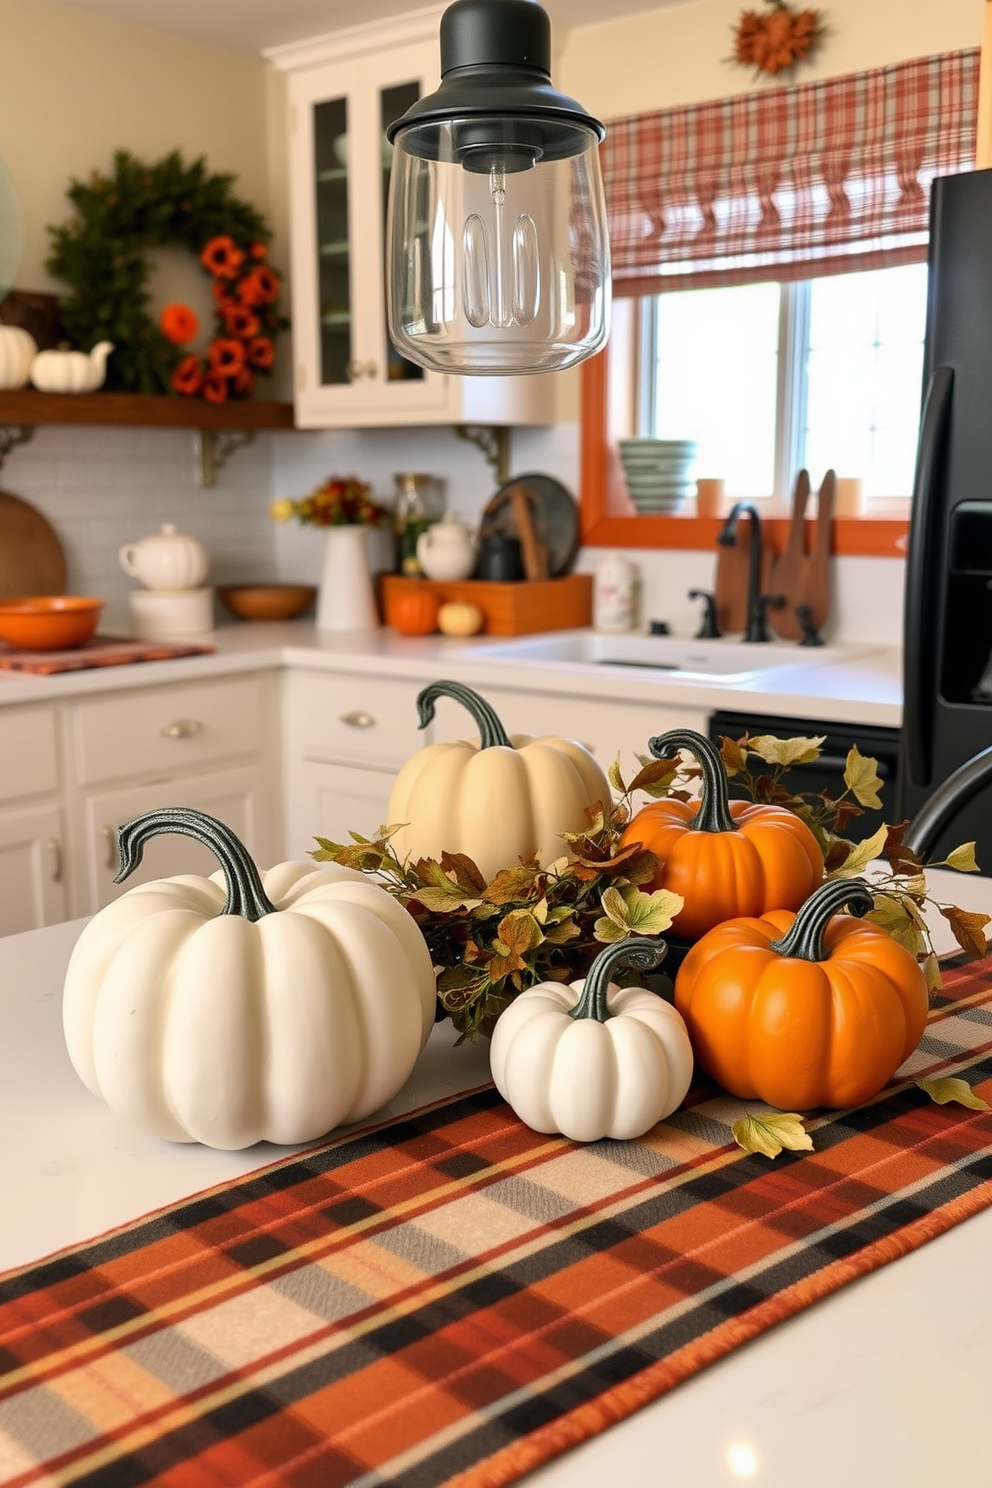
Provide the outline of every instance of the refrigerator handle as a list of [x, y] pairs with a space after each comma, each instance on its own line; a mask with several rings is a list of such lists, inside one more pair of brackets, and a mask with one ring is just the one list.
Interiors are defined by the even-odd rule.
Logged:
[[938, 535], [942, 512], [939, 498], [952, 396], [953, 369], [942, 365], [933, 372], [924, 405], [913, 495], [907, 564], [904, 630], [904, 693], [903, 742], [909, 783], [920, 787], [931, 784], [933, 720], [937, 689], [938, 581]]

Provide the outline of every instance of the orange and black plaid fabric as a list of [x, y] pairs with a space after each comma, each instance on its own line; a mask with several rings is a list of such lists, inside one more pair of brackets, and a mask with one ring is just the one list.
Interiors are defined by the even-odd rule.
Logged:
[[113, 1488], [152, 1483], [177, 1488], [266, 1485], [495, 1488], [612, 1424], [800, 1308], [908, 1251], [992, 1202], [992, 1114], [933, 1104], [912, 1082], [922, 1074], [955, 1074], [992, 1097], [992, 972], [951, 971], [923, 1042], [890, 1091], [862, 1109], [817, 1115], [810, 1124], [816, 1151], [768, 1159], [742, 1154], [730, 1137], [743, 1105], [709, 1088], [639, 1142], [579, 1145], [529, 1132], [489, 1088], [291, 1158], [0, 1278], [0, 1482]]

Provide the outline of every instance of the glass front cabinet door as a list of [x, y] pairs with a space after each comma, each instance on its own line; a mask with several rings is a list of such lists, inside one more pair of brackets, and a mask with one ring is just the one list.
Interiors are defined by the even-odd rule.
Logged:
[[439, 82], [438, 16], [394, 19], [271, 50], [268, 59], [288, 74], [292, 329], [296, 423], [301, 427], [463, 422], [543, 424], [555, 419], [551, 378], [459, 378], [428, 371], [402, 358], [388, 339], [385, 293], [386, 216], [392, 149], [385, 136], [386, 127]]

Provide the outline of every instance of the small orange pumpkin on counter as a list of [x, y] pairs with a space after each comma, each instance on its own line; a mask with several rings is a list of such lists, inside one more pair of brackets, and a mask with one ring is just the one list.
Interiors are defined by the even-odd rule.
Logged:
[[437, 630], [440, 601], [436, 592], [427, 585], [414, 582], [389, 591], [385, 606], [385, 620], [387, 624], [401, 634], [409, 636], [431, 635]]
[[690, 949], [675, 979], [675, 1005], [687, 1024], [697, 1063], [730, 1093], [789, 1110], [857, 1106], [877, 1094], [917, 1045], [925, 1028], [929, 1000], [924, 976], [914, 957], [878, 925], [835, 912], [846, 904], [857, 917], [866, 914], [874, 904], [870, 888], [863, 880], [827, 880], [809, 897], [797, 914], [776, 910], [760, 918], [739, 918], [716, 926]]
[[666, 798], [648, 804], [635, 813], [622, 833], [621, 846], [639, 842], [658, 857], [660, 865], [647, 890], [668, 889], [683, 896], [684, 906], [673, 921], [673, 935], [693, 941], [721, 922], [743, 915], [761, 915], [771, 910], [798, 908], [824, 876], [823, 855], [809, 827], [791, 811], [778, 806], [728, 799], [727, 775], [717, 748], [704, 736], [690, 729], [675, 729], [650, 739], [649, 749], [657, 759], [667, 758], [682, 748], [694, 756], [702, 771], [700, 800], [689, 802]]

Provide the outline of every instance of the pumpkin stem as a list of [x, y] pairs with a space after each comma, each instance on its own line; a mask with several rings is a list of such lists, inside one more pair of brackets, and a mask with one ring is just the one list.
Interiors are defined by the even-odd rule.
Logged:
[[223, 868], [227, 889], [227, 898], [221, 913], [241, 916], [253, 922], [276, 910], [265, 893], [257, 867], [241, 841], [225, 823], [198, 810], [180, 807], [168, 807], [149, 812], [126, 823], [118, 828], [118, 842], [121, 867], [113, 882], [120, 883], [140, 864], [145, 843], [159, 833], [175, 833], [189, 836], [213, 852]]
[[639, 937], [613, 942], [596, 956], [587, 975], [577, 1005], [568, 1013], [573, 1019], [592, 1018], [601, 1023], [613, 1016], [608, 1007], [607, 994], [613, 972], [621, 966], [633, 967], [643, 970], [651, 970], [660, 965], [668, 952], [666, 941]]
[[718, 749], [708, 738], [694, 730], [677, 728], [649, 740], [649, 750], [655, 758], [661, 759], [671, 756], [677, 749], [684, 749], [694, 757], [701, 768], [702, 776], [700, 804], [690, 829], [716, 833], [738, 830], [729, 810], [727, 774]]
[[830, 918], [846, 904], [854, 916], [862, 917], [872, 909], [874, 901], [869, 885], [862, 878], [827, 880], [812, 892], [800, 908], [790, 929], [779, 939], [771, 942], [771, 948], [783, 956], [817, 962], [827, 959], [824, 944], [824, 934]]
[[512, 743], [495, 711], [487, 701], [467, 686], [457, 682], [441, 680], [428, 685], [416, 696], [420, 729], [425, 727], [434, 719], [436, 698], [446, 696], [461, 704], [471, 713], [480, 733], [480, 750], [496, 746], [512, 748]]

